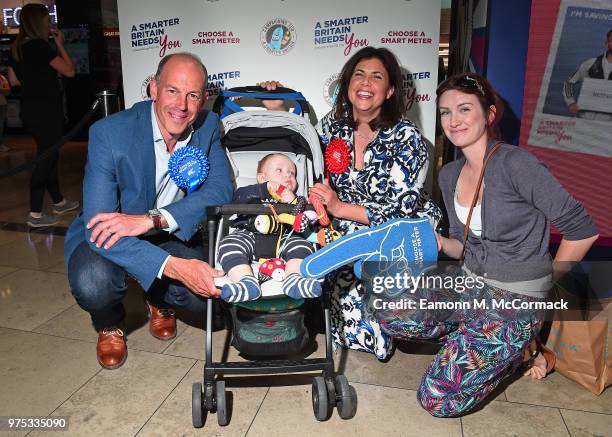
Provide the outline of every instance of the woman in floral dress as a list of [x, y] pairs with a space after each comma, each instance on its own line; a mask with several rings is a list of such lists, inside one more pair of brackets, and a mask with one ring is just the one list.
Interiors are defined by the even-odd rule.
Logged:
[[[319, 196], [331, 215], [339, 219], [338, 230], [344, 235], [360, 229], [377, 225], [398, 217], [428, 217], [435, 226], [442, 216], [438, 207], [428, 200], [423, 188], [429, 164], [428, 151], [418, 128], [405, 117], [405, 105], [401, 71], [395, 56], [385, 48], [366, 47], [357, 52], [347, 62], [342, 69], [337, 96], [333, 110], [322, 119], [317, 128], [325, 147], [333, 147], [346, 153], [346, 167], [329, 169], [329, 183], [314, 184], [310, 192]], [[392, 350], [391, 341], [370, 314], [365, 313], [364, 291], [361, 283], [354, 274], [350, 264], [336, 272], [332, 297], [332, 331], [335, 342], [341, 346], [373, 353], [381, 360], [387, 358]]]
[[[333, 148], [343, 156], [342, 163], [329, 170], [329, 182], [315, 184], [310, 192], [318, 195], [330, 214], [338, 220], [337, 230], [344, 235], [400, 217], [429, 217], [434, 228], [442, 217], [439, 208], [429, 200], [423, 189], [429, 164], [428, 151], [418, 128], [405, 117], [406, 108], [401, 70], [393, 53], [384, 48], [365, 47], [354, 54], [345, 64], [341, 73], [334, 107], [316, 126], [326, 150]], [[332, 333], [334, 342], [343, 347], [374, 353], [381, 360], [388, 358], [393, 350], [391, 338], [381, 330], [378, 322], [367, 312], [363, 286], [354, 274], [352, 264], [337, 270], [331, 282], [335, 284], [331, 297]], [[264, 105], [271, 110], [284, 110], [283, 100], [264, 100]], [[276, 80], [258, 84], [271, 91], [280, 85]]]

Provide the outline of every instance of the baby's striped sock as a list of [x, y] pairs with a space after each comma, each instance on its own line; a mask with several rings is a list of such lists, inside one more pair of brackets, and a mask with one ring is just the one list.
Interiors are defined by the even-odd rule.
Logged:
[[316, 280], [302, 277], [296, 273], [291, 273], [283, 280], [282, 290], [284, 294], [294, 299], [307, 298], [312, 298], [320, 296], [322, 292], [321, 284]]
[[261, 289], [257, 280], [254, 276], [246, 275], [239, 282], [225, 284], [222, 288], [221, 298], [230, 303], [249, 301], [258, 299], [261, 295]]

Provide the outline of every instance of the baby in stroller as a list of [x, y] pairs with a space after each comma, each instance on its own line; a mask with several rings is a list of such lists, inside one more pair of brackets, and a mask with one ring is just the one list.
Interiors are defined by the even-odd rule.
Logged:
[[[219, 245], [219, 262], [231, 281], [222, 286], [221, 299], [231, 303], [255, 300], [261, 296], [261, 286], [250, 265], [254, 257], [256, 242], [254, 232], [247, 229], [238, 229], [222, 238]], [[280, 153], [271, 153], [260, 160], [257, 167], [257, 184], [245, 186], [237, 189], [234, 194], [233, 203], [244, 203], [280, 201], [284, 203], [295, 203], [299, 200], [295, 193], [297, 187], [296, 166], [287, 156]], [[313, 244], [301, 236], [290, 232], [285, 232], [280, 237], [280, 248], [278, 256], [286, 262], [284, 279], [282, 285], [282, 290], [284, 294], [294, 299], [317, 297], [321, 295], [321, 284], [316, 280], [302, 277], [299, 272], [302, 260], [315, 251]]]

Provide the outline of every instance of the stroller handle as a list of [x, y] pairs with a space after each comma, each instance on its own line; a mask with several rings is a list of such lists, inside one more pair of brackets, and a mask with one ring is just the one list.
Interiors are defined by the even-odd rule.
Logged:
[[275, 90], [270, 90], [257, 86], [247, 86], [243, 87], [236, 87], [226, 90], [222, 90], [215, 100], [212, 110], [223, 118], [233, 113], [245, 110], [231, 99], [236, 98], [245, 97], [262, 100], [294, 100], [296, 103], [293, 113], [306, 116], [309, 112], [309, 105], [306, 99], [301, 93], [289, 88], [279, 87]]
[[[230, 91], [238, 93], [243, 93], [248, 96], [248, 94], [253, 93], [278, 94], [296, 94], [300, 95], [302, 94], [290, 88], [282, 87], [278, 87], [274, 90], [266, 90], [265, 88], [258, 86], [247, 86], [243, 87], [235, 87], [226, 91]], [[275, 96], [271, 96], [271, 98], [279, 98]]]
[[[268, 206], [260, 204], [226, 204], [228, 205], [212, 206], [208, 206], [206, 209], [209, 219], [216, 216], [237, 214], [242, 215], [250, 215], [271, 214], [271, 210]], [[291, 214], [293, 210], [294, 206], [289, 204], [274, 204], [274, 208], [278, 214], [286, 213]], [[315, 210], [311, 205], [306, 205], [305, 210]]]

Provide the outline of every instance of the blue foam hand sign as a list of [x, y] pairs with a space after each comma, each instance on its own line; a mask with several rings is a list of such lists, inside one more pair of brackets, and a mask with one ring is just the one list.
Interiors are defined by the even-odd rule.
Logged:
[[168, 168], [170, 176], [177, 186], [187, 190], [188, 194], [194, 191], [198, 186], [204, 182], [208, 175], [209, 169], [209, 161], [207, 156], [205, 156], [201, 149], [193, 146], [186, 146], [177, 150], [172, 154], [168, 163]]
[[423, 268], [436, 262], [438, 253], [437, 242], [433, 229], [428, 219], [424, 218], [417, 219], [403, 218], [398, 218], [374, 227], [364, 229], [343, 237], [335, 241], [305, 258], [301, 264], [301, 274], [305, 277], [318, 279], [346, 264], [355, 262], [354, 271], [360, 279], [362, 263], [367, 261], [382, 262], [404, 262], [409, 265]]

